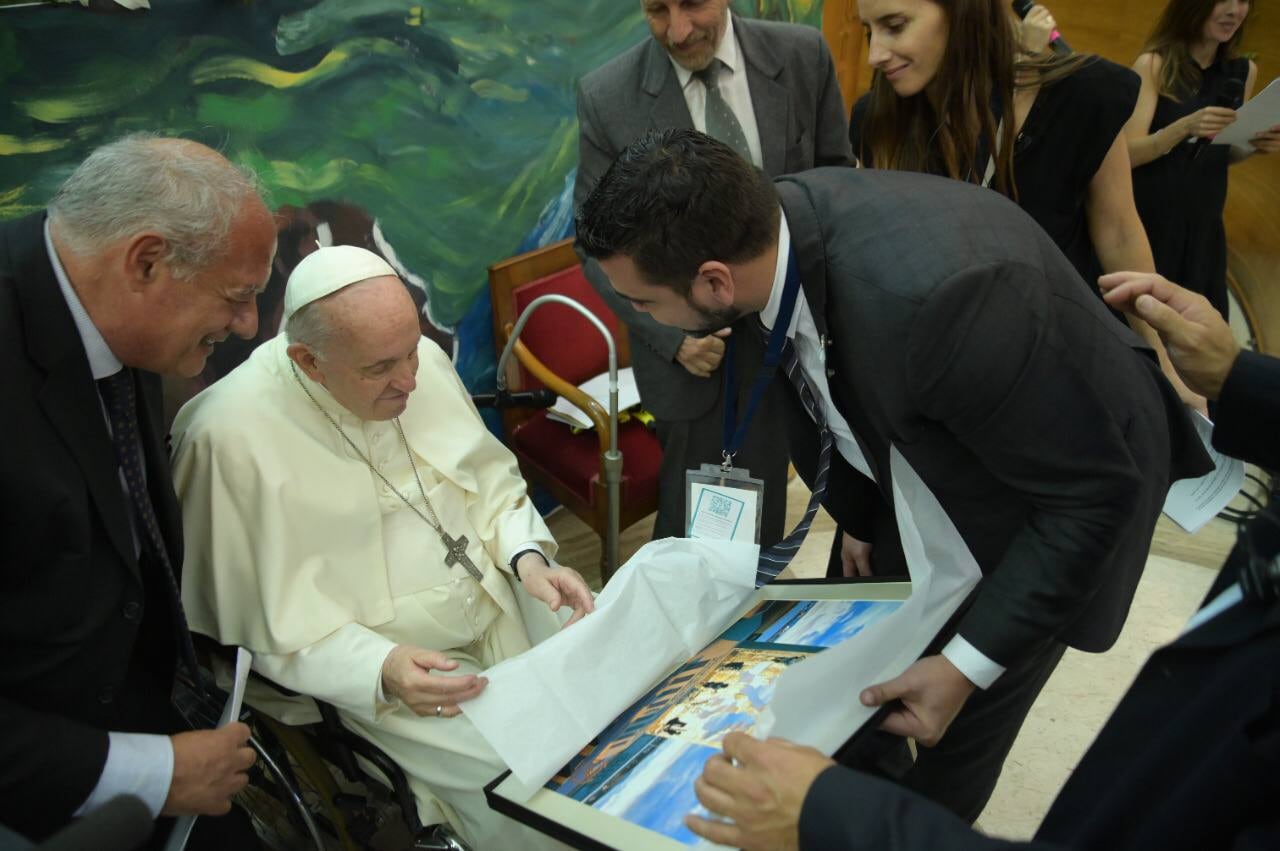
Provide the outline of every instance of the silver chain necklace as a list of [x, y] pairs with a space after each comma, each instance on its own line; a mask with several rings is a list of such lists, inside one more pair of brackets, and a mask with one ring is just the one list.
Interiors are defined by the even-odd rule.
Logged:
[[436, 532], [446, 549], [445, 565], [449, 567], [460, 564], [477, 581], [482, 581], [482, 573], [465, 551], [469, 541], [465, 534], [453, 539], [443, 527], [426, 494], [402, 426], [398, 417], [393, 420], [412, 470], [427, 513], [425, 514], [391, 483], [355, 443], [330, 413], [321, 405], [302, 380], [295, 364], [290, 363], [290, 368], [297, 383], [316, 408], [337, 431], [356, 454], [366, 465], [402, 502]]

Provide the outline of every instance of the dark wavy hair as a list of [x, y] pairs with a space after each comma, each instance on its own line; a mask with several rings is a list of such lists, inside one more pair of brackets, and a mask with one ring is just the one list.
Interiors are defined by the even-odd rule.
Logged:
[[1014, 121], [997, 122], [992, 106], [993, 97], [1004, 105], [1004, 115], [1012, 116], [1015, 89], [1033, 85], [1051, 85], [1097, 57], [1078, 55], [1019, 56], [1017, 37], [1006, 0], [928, 0], [942, 9], [948, 24], [947, 46], [933, 82], [933, 102], [925, 90], [907, 98], [899, 97], [877, 69], [873, 76], [867, 114], [864, 118], [861, 151], [855, 151], [864, 164], [877, 168], [927, 172], [940, 165], [942, 176], [979, 183], [984, 175], [976, 167], [979, 148], [998, 151], [992, 188], [1017, 200], [1013, 166]]
[[577, 246], [584, 255], [600, 260], [622, 255], [630, 259], [649, 283], [668, 287], [687, 297], [703, 262], [741, 263], [763, 255], [776, 239], [780, 213], [777, 193], [770, 179], [722, 142], [694, 130], [670, 129], [651, 132], [628, 145], [604, 174], [581, 207], [576, 218]]
[[[1170, 0], [1159, 18], [1144, 47], [1144, 51], [1161, 57], [1161, 67], [1156, 81], [1159, 93], [1176, 101], [1194, 94], [1199, 90], [1202, 79], [1201, 69], [1190, 55], [1190, 45], [1201, 38], [1205, 24], [1212, 13], [1217, 0]], [[1215, 59], [1226, 60], [1238, 57], [1247, 24], [1258, 0], [1251, 0], [1246, 17], [1230, 40], [1219, 46]]]

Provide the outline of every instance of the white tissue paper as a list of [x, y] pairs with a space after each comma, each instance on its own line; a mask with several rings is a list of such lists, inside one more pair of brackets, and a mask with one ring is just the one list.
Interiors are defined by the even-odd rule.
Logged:
[[653, 684], [702, 649], [732, 622], [753, 594], [759, 548], [751, 543], [669, 538], [646, 544], [617, 572], [597, 598], [595, 612], [524, 653], [501, 662], [483, 674], [490, 682], [480, 696], [459, 705], [462, 710], [531, 795]]

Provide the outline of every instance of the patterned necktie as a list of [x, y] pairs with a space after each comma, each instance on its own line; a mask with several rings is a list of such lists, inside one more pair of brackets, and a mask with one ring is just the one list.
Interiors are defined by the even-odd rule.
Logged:
[[752, 161], [748, 142], [741, 124], [724, 98], [718, 86], [717, 78], [720, 67], [724, 64], [721, 60], [713, 58], [707, 67], [693, 74], [704, 86], [706, 91], [705, 110], [705, 128], [707, 135], [727, 144], [748, 162]]
[[113, 375], [98, 381], [98, 387], [107, 410], [112, 432], [112, 440], [120, 468], [124, 474], [134, 516], [140, 528], [143, 546], [156, 558], [163, 576], [173, 615], [180, 651], [189, 674], [198, 691], [203, 691], [203, 681], [197, 663], [191, 636], [182, 606], [179, 589], [142, 473], [143, 468], [135, 387], [130, 369], [123, 369]]
[[808, 382], [802, 369], [792, 341], [788, 339], [783, 347], [779, 364], [795, 388], [805, 408], [819, 429], [820, 444], [818, 461], [810, 499], [803, 517], [788, 536], [770, 548], [761, 551], [758, 563], [756, 584], [758, 588], [774, 580], [795, 556], [809, 529], [826, 490], [833, 445], [832, 434], [826, 423], [823, 408]]

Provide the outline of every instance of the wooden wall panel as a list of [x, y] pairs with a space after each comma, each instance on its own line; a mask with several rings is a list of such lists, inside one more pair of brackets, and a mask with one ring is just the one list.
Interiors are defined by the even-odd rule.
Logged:
[[[1229, 247], [1229, 279], [1249, 321], [1260, 350], [1280, 355], [1280, 155], [1257, 156], [1233, 168], [1226, 217]], [[1127, 66], [1133, 63], [1164, 4], [1163, 0], [1050, 0], [1049, 4], [1064, 37], [1078, 51], [1097, 54]], [[824, 9], [824, 30], [835, 54], [842, 87], [849, 105], [867, 89], [870, 75], [863, 61], [864, 42], [855, 0], [827, 0]], [[1259, 68], [1257, 90], [1280, 75], [1280, 2], [1257, 2], [1249, 23], [1246, 51], [1254, 52]]]

